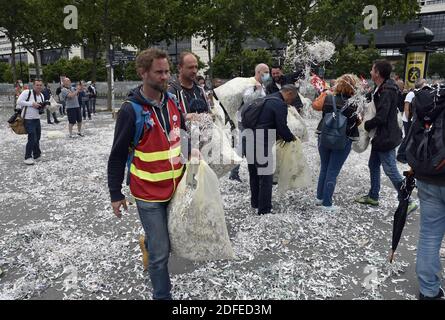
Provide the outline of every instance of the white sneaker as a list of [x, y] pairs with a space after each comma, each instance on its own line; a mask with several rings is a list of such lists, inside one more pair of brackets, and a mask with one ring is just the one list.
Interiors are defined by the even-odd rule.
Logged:
[[35, 159], [34, 158], [35, 163], [40, 162], [42, 160], [42, 156], [39, 157]]
[[340, 208], [336, 206], [322, 206], [322, 210], [326, 212], [336, 212], [340, 211]]
[[322, 206], [323, 202], [323, 200], [317, 199], [315, 201], [315, 205], [318, 206]]
[[34, 165], [35, 163], [34, 159], [33, 158], [29, 158], [25, 160], [24, 159], [24, 163], [27, 165]]

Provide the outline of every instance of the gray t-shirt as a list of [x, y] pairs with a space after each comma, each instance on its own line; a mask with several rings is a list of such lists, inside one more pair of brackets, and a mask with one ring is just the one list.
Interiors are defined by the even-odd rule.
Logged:
[[66, 107], [67, 109], [80, 108], [80, 107], [77, 95], [71, 98], [67, 96], [70, 92], [74, 92], [76, 90], [71, 90], [67, 88], [63, 88], [60, 95], [61, 96], [61, 100], [66, 102]]

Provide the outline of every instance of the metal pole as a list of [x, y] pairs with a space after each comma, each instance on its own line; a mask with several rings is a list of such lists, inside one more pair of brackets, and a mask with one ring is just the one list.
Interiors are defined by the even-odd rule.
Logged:
[[112, 109], [114, 109], [115, 103], [115, 98], [114, 81], [114, 67], [111, 63], [111, 91], [112, 97], [111, 101]]

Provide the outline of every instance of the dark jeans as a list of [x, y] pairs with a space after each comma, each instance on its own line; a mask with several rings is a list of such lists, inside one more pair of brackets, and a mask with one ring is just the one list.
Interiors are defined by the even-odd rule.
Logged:
[[336, 186], [337, 178], [340, 172], [342, 167], [346, 160], [351, 150], [352, 145], [352, 141], [350, 139], [346, 146], [344, 150], [331, 150], [326, 148], [322, 146], [318, 142], [318, 147], [321, 161], [321, 165], [320, 174], [318, 182], [317, 193], [317, 199], [323, 200], [323, 206], [332, 206], [332, 199], [334, 191]]
[[273, 175], [258, 175], [258, 166], [254, 164], [249, 164], [248, 167], [250, 180], [251, 200], [251, 204], [253, 208], [258, 208], [258, 214], [266, 214], [271, 212], [272, 208], [272, 193], [273, 179]]
[[90, 109], [91, 113], [96, 114], [96, 98], [90, 98], [89, 102], [90, 104]]
[[154, 203], [137, 200], [137, 206], [141, 222], [146, 235], [145, 240], [145, 245], [150, 255], [149, 264], [149, 272], [153, 290], [153, 299], [158, 300], [171, 300], [171, 284], [168, 269], [168, 263], [170, 252], [170, 243], [168, 231], [167, 208], [169, 202]]
[[375, 200], [379, 200], [380, 184], [380, 177], [381, 173], [380, 168], [382, 166], [385, 173], [391, 181], [395, 189], [397, 190], [399, 200], [401, 196], [400, 189], [402, 184], [403, 178], [399, 172], [397, 167], [396, 158], [396, 154], [395, 149], [385, 152], [379, 152], [372, 149], [369, 161], [368, 166], [370, 170], [371, 186], [368, 196]]
[[84, 120], [86, 120], [86, 114], [88, 114], [88, 119], [91, 120], [91, 112], [89, 104], [89, 101], [82, 101], [81, 105], [82, 109], [82, 115]]
[[35, 119], [31, 120], [25, 120], [24, 123], [26, 130], [28, 134], [28, 141], [26, 147], [25, 160], [31, 158], [37, 159], [41, 156], [41, 152], [39, 143], [41, 136], [41, 126], [40, 119]]

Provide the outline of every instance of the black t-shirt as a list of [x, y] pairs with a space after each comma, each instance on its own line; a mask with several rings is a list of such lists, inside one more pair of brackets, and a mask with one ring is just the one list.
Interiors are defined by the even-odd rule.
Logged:
[[207, 101], [201, 89], [200, 89], [195, 83], [191, 89], [190, 89], [183, 87], [182, 86], [183, 92], [183, 96], [186, 101], [184, 101], [185, 106], [187, 113], [204, 113], [209, 112], [209, 109]]

